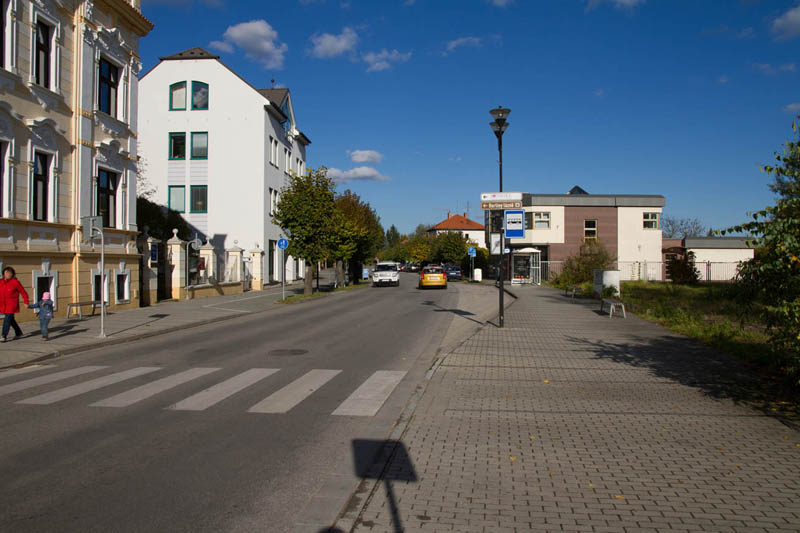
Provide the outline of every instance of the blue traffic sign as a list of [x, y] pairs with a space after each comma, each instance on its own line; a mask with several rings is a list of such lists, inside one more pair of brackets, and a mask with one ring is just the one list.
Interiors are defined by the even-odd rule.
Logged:
[[525, 238], [525, 226], [524, 222], [525, 216], [524, 210], [505, 210], [505, 238]]
[[475, 257], [476, 255], [476, 251], [475, 247], [471, 246], [469, 246], [468, 249], [468, 255], [471, 257]]
[[277, 244], [279, 249], [284, 250], [288, 247], [289, 243], [287, 239], [283, 238], [282, 238], [280, 239], [279, 239]]

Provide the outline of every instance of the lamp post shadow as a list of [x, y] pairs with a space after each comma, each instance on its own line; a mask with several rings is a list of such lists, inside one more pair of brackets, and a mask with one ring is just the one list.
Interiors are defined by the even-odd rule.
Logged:
[[359, 478], [381, 480], [383, 483], [392, 518], [392, 524], [395, 532], [400, 533], [404, 531], [392, 483], [394, 481], [416, 482], [418, 478], [405, 445], [401, 441], [391, 440], [354, 439], [352, 443], [353, 458], [356, 474]]

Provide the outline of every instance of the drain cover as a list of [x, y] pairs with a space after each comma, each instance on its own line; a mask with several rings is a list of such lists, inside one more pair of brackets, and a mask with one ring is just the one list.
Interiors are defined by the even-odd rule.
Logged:
[[302, 355], [308, 353], [308, 350], [302, 349], [278, 349], [274, 350], [268, 351], [268, 355], [273, 356], [293, 356]]

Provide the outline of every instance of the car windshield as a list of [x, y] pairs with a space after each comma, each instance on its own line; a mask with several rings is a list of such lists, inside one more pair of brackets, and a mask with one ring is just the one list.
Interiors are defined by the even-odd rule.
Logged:
[[425, 269], [425, 273], [428, 274], [441, 274], [443, 271], [443, 269], [439, 267], [426, 267]]
[[397, 266], [393, 264], [378, 264], [376, 268], [376, 271], [395, 271], [397, 270]]

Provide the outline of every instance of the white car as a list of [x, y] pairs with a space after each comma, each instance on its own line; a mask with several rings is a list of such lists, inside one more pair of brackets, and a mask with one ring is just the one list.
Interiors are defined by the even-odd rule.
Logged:
[[388, 285], [395, 286], [399, 286], [400, 283], [399, 278], [399, 270], [397, 262], [379, 262], [373, 271], [372, 276], [372, 282], [373, 286]]

